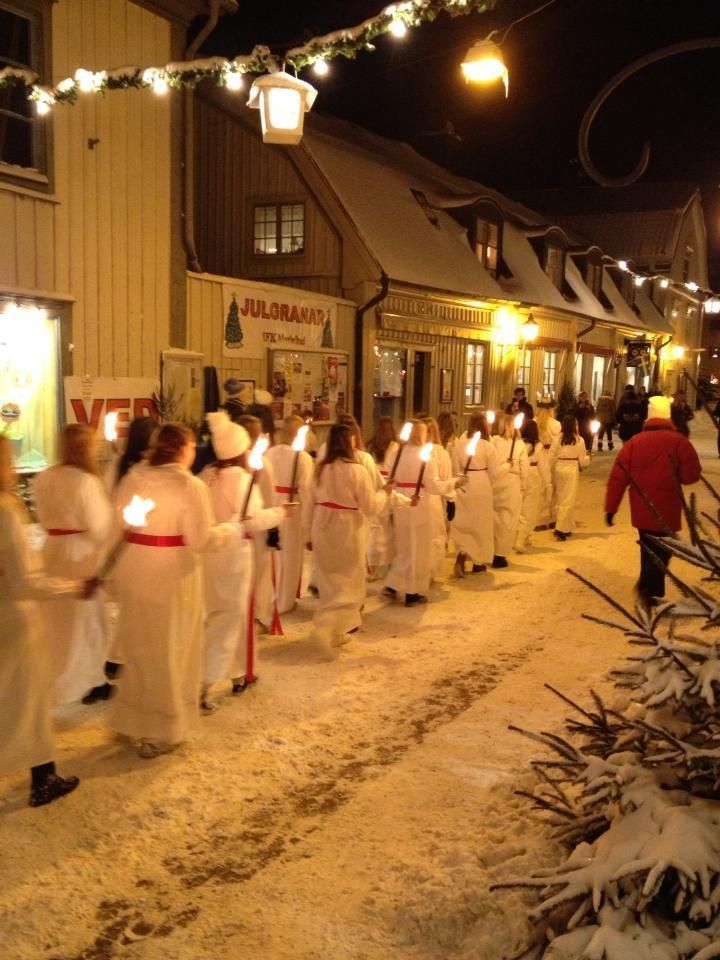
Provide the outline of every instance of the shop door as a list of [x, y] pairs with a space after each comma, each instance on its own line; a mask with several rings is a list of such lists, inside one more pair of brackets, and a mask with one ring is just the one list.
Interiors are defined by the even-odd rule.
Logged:
[[604, 384], [606, 362], [604, 357], [600, 356], [593, 356], [591, 401], [594, 405], [602, 393]]
[[430, 414], [430, 383], [432, 355], [430, 351], [415, 350], [413, 360], [412, 410], [410, 411], [412, 415], [422, 412], [426, 414]]
[[397, 424], [405, 419], [406, 393], [407, 351], [393, 347], [375, 346], [373, 404], [373, 414], [375, 421], [382, 416], [390, 416]]

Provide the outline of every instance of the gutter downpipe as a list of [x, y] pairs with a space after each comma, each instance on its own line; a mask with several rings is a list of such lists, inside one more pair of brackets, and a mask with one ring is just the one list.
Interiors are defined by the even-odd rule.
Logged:
[[356, 312], [354, 345], [355, 353], [355, 366], [354, 373], [355, 377], [354, 404], [356, 418], [362, 427], [362, 385], [364, 368], [363, 341], [364, 314], [386, 297], [389, 289], [389, 278], [385, 272], [381, 270], [380, 281], [380, 291], [371, 298], [363, 305], [358, 307]]
[[656, 357], [653, 369], [652, 382], [651, 387], [658, 390], [660, 376], [661, 352], [664, 347], [670, 344], [673, 339], [673, 336], [669, 336], [668, 338], [655, 347]]
[[[187, 269], [201, 274], [202, 270], [195, 245], [194, 226], [194, 139], [193, 135], [194, 119], [194, 92], [191, 88], [185, 92], [183, 104], [184, 135], [183, 150], [184, 175], [183, 206], [182, 212], [183, 222], [183, 241], [186, 254]], [[192, 60], [203, 43], [214, 30], [219, 20], [221, 0], [210, 0], [210, 12], [206, 23], [187, 49], [185, 55], [187, 60]]]

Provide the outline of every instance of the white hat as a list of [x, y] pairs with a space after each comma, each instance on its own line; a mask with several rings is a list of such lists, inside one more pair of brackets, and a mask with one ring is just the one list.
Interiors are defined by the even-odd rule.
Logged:
[[669, 398], [660, 395], [649, 398], [648, 407], [648, 419], [671, 419], [671, 403]]
[[212, 442], [217, 458], [221, 460], [229, 460], [239, 456], [248, 450], [250, 443], [249, 435], [245, 428], [231, 421], [225, 411], [207, 413], [207, 420], [212, 436]]
[[254, 400], [255, 404], [270, 406], [272, 403], [272, 396], [269, 391], [258, 388], [254, 392]]

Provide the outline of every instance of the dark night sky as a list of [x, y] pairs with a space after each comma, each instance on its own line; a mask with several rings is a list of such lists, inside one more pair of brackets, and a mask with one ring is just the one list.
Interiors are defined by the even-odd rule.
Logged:
[[[411, 31], [401, 42], [388, 36], [378, 39], [375, 53], [360, 53], [356, 61], [333, 60], [329, 77], [317, 79], [309, 70], [305, 76], [320, 90], [314, 109], [349, 119], [381, 134], [406, 141], [442, 164], [512, 195], [514, 190], [588, 182], [577, 165], [577, 132], [582, 114], [595, 93], [612, 75], [633, 60], [663, 46], [691, 38], [720, 36], [720, 0], [561, 0], [513, 29], [503, 47], [510, 74], [510, 97], [506, 100], [500, 84], [492, 88], [465, 85], [458, 64], [472, 42], [541, 4], [541, 0], [499, 0], [492, 14], [440, 18]], [[648, 138], [654, 148], [645, 181], [682, 180], [702, 184], [713, 260], [713, 287], [720, 287], [720, 132], [718, 100], [720, 85], [720, 48], [676, 57], [647, 68], [626, 82], [605, 105], [593, 129], [593, 158], [610, 174], [625, 174], [637, 159], [643, 139]], [[354, 24], [381, 11], [384, 0], [265, 0], [251, 4], [240, 0], [240, 13], [224, 19], [203, 51], [229, 56], [250, 51], [254, 43], [266, 43], [277, 53], [314, 35]], [[440, 133], [450, 120], [461, 140]]]

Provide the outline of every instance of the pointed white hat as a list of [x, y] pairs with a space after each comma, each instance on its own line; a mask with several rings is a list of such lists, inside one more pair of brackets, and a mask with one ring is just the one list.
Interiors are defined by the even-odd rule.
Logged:
[[250, 446], [250, 438], [244, 427], [231, 421], [225, 411], [207, 413], [207, 421], [211, 432], [213, 445], [217, 458], [221, 460], [227, 460], [232, 459], [246, 452]]

